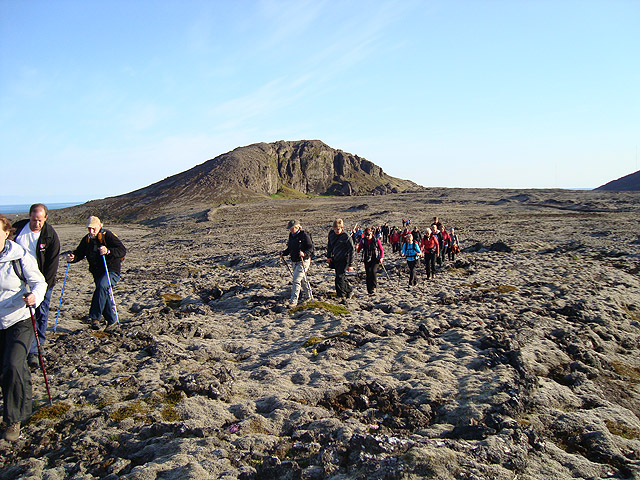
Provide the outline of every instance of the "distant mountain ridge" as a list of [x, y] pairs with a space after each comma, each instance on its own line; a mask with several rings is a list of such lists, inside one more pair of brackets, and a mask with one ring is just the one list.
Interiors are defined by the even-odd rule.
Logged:
[[235, 203], [268, 198], [279, 193], [284, 196], [335, 195], [343, 196], [356, 195], [383, 194], [423, 190], [420, 185], [388, 175], [378, 166], [364, 158], [333, 148], [318, 140], [301, 140], [259, 143], [237, 148], [185, 171], [143, 188], [123, 195], [96, 200], [68, 209], [66, 213], [77, 218], [91, 214], [107, 219], [121, 221], [138, 221], [196, 206], [216, 206], [223, 203]]
[[593, 190], [620, 191], [640, 191], [640, 171], [627, 175], [616, 180], [611, 181], [603, 185], [598, 187]]

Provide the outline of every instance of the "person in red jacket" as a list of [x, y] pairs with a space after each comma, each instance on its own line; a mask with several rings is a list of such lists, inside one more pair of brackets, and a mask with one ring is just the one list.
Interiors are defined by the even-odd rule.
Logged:
[[442, 266], [443, 265], [448, 251], [450, 247], [451, 239], [449, 235], [444, 226], [445, 225], [440, 225], [440, 233], [442, 241], [442, 247], [440, 253]]
[[421, 242], [420, 247], [424, 254], [424, 259], [426, 270], [427, 279], [434, 277], [435, 279], [435, 270], [436, 258], [440, 255], [439, 243], [432, 233], [432, 229], [427, 228]]

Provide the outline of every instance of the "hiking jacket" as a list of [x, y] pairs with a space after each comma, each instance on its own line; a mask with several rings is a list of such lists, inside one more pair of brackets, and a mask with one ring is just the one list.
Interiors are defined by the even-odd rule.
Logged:
[[101, 245], [105, 246], [111, 251], [105, 257], [109, 271], [120, 275], [121, 269], [121, 262], [126, 253], [126, 249], [118, 237], [113, 233], [103, 228], [96, 236], [92, 238], [87, 234], [80, 242], [77, 248], [72, 252], [75, 257], [73, 263], [77, 263], [86, 257], [89, 264], [89, 270], [95, 277], [99, 277], [105, 273], [105, 268], [104, 263], [98, 250]]
[[[60, 244], [59, 238], [54, 228], [46, 222], [45, 222], [40, 232], [36, 247], [36, 258], [38, 267], [44, 276], [49, 289], [53, 288], [56, 282], [56, 278], [59, 264]], [[16, 222], [13, 226], [16, 230], [15, 238], [25, 228], [29, 228], [29, 219]]]
[[381, 241], [377, 238], [373, 238], [370, 240], [363, 238], [358, 244], [356, 248], [357, 252], [363, 251], [363, 261], [366, 263], [379, 263], [384, 257], [384, 252]]
[[287, 248], [280, 253], [284, 256], [290, 255], [292, 262], [300, 262], [301, 260], [299, 253], [301, 250], [304, 254], [306, 259], [312, 259], [314, 252], [314, 246], [310, 235], [300, 229], [295, 234], [289, 233], [287, 244]]
[[331, 230], [328, 235], [327, 253], [326, 255], [328, 259], [331, 259], [333, 264], [337, 262], [344, 261], [346, 260], [347, 266], [351, 266], [353, 261], [354, 245], [350, 236], [343, 231], [340, 235], [336, 235], [335, 231]]
[[[4, 330], [21, 321], [30, 317], [30, 310], [26, 306], [22, 296], [30, 291], [36, 296], [36, 306], [41, 303], [47, 290], [47, 285], [44, 277], [38, 268], [37, 262], [23, 247], [12, 241], [7, 239], [0, 254], [0, 329]], [[29, 289], [16, 272], [13, 264], [14, 260], [19, 262], [22, 268], [17, 269], [22, 272], [28, 285]]]
[[410, 243], [412, 244], [407, 243], [403, 244], [402, 250], [402, 254], [406, 257], [407, 261], [415, 261], [417, 256], [421, 251], [419, 245], [415, 242]]
[[390, 237], [390, 242], [393, 243], [399, 243], [401, 239], [401, 238], [400, 234], [396, 231], [397, 232], [392, 233]]
[[448, 246], [451, 240], [451, 238], [448, 232], [444, 231], [445, 232], [441, 232], [442, 242], [444, 246]]
[[422, 241], [420, 245], [424, 252], [436, 252], [436, 255], [439, 255], [440, 251], [438, 242], [435, 237], [432, 235], [427, 238], [427, 236], [423, 237]]
[[449, 234], [450, 239], [450, 243], [452, 246], [455, 245], [459, 245], [459, 243], [458, 239], [457, 234], [454, 233], [453, 235]]

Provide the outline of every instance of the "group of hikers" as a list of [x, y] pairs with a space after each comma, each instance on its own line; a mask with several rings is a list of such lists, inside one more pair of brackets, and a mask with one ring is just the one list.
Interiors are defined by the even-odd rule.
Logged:
[[[28, 218], [12, 224], [5, 215], [0, 214], [0, 377], [3, 402], [4, 439], [11, 442], [16, 441], [20, 435], [21, 423], [31, 417], [33, 398], [30, 368], [42, 367], [48, 394], [51, 401], [41, 348], [46, 338], [50, 301], [58, 270], [60, 253], [60, 241], [55, 229], [47, 222], [49, 209], [42, 203], [31, 205]], [[67, 254], [67, 266], [86, 258], [95, 283], [95, 288], [87, 319], [95, 329], [102, 328], [102, 316], [106, 322], [106, 330], [117, 328], [119, 322], [113, 296], [113, 287], [120, 278], [121, 261], [127, 250], [116, 235], [104, 228], [99, 218], [91, 215], [86, 224], [88, 232], [81, 240], [76, 249]]]
[[[0, 214], [0, 371], [3, 403], [4, 439], [11, 442], [16, 441], [20, 435], [21, 423], [30, 417], [33, 403], [31, 376], [31, 368], [42, 368], [48, 395], [51, 400], [41, 348], [45, 342], [52, 291], [55, 284], [59, 265], [60, 241], [54, 228], [48, 222], [48, 209], [43, 203], [31, 205], [28, 218], [12, 224], [6, 216]], [[347, 234], [342, 218], [335, 220], [327, 238], [326, 262], [335, 272], [336, 297], [345, 303], [353, 294], [353, 289], [347, 277], [347, 272], [352, 272], [356, 253], [361, 254], [366, 274], [367, 292], [372, 295], [377, 287], [377, 273], [385, 258], [384, 244], [392, 244], [392, 250], [406, 259], [409, 270], [409, 287], [417, 284], [416, 265], [419, 257], [424, 258], [428, 279], [435, 275], [436, 263], [443, 264], [446, 254], [451, 261], [459, 250], [457, 235], [452, 227], [448, 232], [436, 217], [432, 225], [422, 234], [415, 227], [410, 231], [410, 221], [403, 220], [402, 229], [385, 224], [379, 227], [362, 229], [357, 226]], [[106, 230], [98, 217], [90, 216], [86, 223], [87, 232], [75, 249], [66, 254], [67, 266], [64, 279], [65, 283], [70, 264], [86, 259], [95, 285], [87, 319], [93, 329], [99, 329], [106, 324], [105, 331], [112, 331], [118, 328], [119, 322], [112, 289], [120, 279], [122, 261], [127, 251], [121, 240], [113, 232]], [[312, 294], [307, 275], [315, 249], [311, 236], [303, 230], [299, 220], [290, 220], [287, 225], [289, 235], [286, 249], [280, 253], [282, 259], [288, 255], [293, 263], [290, 307], [297, 305], [305, 281], [310, 299]]]
[[[392, 244], [392, 251], [406, 258], [409, 271], [409, 287], [417, 284], [416, 266], [419, 258], [424, 258], [427, 279], [434, 278], [436, 271], [436, 264], [442, 266], [447, 258], [452, 262], [460, 251], [458, 238], [454, 228], [447, 231], [438, 218], [434, 217], [431, 227], [425, 230], [424, 235], [415, 227], [410, 231], [410, 220], [402, 220], [403, 228], [389, 227], [387, 223], [379, 227], [362, 229], [356, 225], [348, 235], [344, 229], [344, 220], [337, 218], [328, 234], [326, 258], [329, 267], [335, 270], [335, 281], [336, 297], [345, 303], [351, 297], [353, 289], [347, 277], [347, 272], [353, 271], [353, 261], [356, 253], [361, 253], [365, 271], [367, 293], [372, 295], [377, 287], [377, 271], [383, 263], [385, 254], [383, 244]], [[299, 221], [291, 219], [287, 226], [290, 232], [287, 242], [287, 248], [280, 253], [281, 259], [288, 255], [294, 265], [292, 273], [292, 286], [289, 307], [297, 306], [304, 279], [310, 292], [310, 286], [306, 276], [314, 251], [313, 241], [308, 233], [303, 230]]]

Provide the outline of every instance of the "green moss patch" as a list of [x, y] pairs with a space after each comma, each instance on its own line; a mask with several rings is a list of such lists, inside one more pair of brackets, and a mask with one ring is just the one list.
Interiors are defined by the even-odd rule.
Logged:
[[71, 409], [71, 405], [60, 402], [62, 403], [57, 403], [50, 406], [48, 405], [41, 408], [30, 417], [30, 423], [35, 423], [43, 419], [57, 420], [62, 417], [65, 413]]
[[331, 313], [339, 315], [348, 314], [349, 312], [345, 307], [324, 302], [320, 301], [310, 301], [300, 305], [296, 306], [290, 310], [290, 313], [294, 313], [305, 310], [314, 309], [323, 309]]
[[140, 401], [136, 401], [128, 405], [119, 408], [114, 411], [109, 415], [110, 419], [118, 423], [128, 418], [132, 418], [137, 421], [142, 421], [146, 420], [149, 412], [149, 408]]
[[622, 376], [626, 377], [633, 383], [640, 383], [640, 368], [632, 365], [626, 364], [619, 362], [612, 362], [611, 365], [616, 373]]
[[270, 195], [270, 198], [275, 199], [300, 199], [309, 197], [310, 196], [295, 189], [285, 186], [281, 186], [275, 194]]
[[605, 422], [608, 430], [613, 434], [630, 440], [640, 440], [640, 430], [628, 426], [619, 422], [607, 420]]

